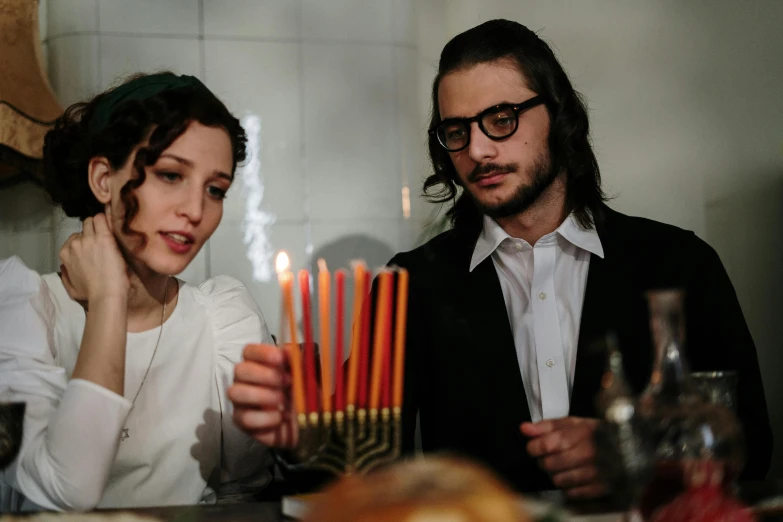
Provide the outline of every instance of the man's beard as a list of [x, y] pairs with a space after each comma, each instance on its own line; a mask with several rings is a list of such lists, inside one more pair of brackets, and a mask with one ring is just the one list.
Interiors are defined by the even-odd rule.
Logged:
[[[519, 186], [516, 191], [508, 200], [492, 204], [488, 204], [481, 201], [469, 190], [467, 191], [470, 195], [479, 211], [495, 220], [523, 213], [531, 207], [552, 184], [557, 178], [557, 172], [553, 167], [549, 154], [543, 153], [527, 171], [531, 180], [531, 184]], [[492, 172], [515, 173], [519, 171], [519, 165], [515, 163], [503, 165], [490, 163], [477, 166], [468, 177], [468, 182], [475, 182], [479, 176]]]

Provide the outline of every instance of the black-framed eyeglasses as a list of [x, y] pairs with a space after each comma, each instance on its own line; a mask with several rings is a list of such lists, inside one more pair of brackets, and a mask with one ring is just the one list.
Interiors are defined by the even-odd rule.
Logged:
[[451, 118], [443, 120], [434, 128], [428, 131], [430, 135], [436, 136], [441, 146], [449, 152], [456, 152], [462, 150], [470, 144], [470, 126], [473, 122], [477, 122], [480, 129], [488, 137], [493, 140], [501, 140], [509, 137], [515, 133], [518, 127], [518, 119], [520, 113], [536, 106], [543, 104], [545, 100], [540, 96], [536, 96], [518, 104], [501, 104], [487, 108], [477, 115], [469, 118]]

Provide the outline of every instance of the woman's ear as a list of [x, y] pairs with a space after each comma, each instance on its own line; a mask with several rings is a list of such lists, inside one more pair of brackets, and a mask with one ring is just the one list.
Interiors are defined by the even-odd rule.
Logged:
[[111, 201], [111, 189], [110, 178], [113, 171], [107, 158], [103, 157], [95, 157], [90, 159], [88, 166], [88, 181], [91, 189], [97, 200], [105, 205]]

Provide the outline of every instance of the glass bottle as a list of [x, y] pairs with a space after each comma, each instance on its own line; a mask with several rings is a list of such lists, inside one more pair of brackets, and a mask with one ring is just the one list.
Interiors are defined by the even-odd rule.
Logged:
[[[653, 445], [653, 466], [652, 477], [642, 497], [640, 509], [647, 520], [661, 507], [669, 503], [696, 480], [703, 481], [702, 471], [707, 468], [712, 475], [709, 480], [729, 484], [741, 467], [741, 436], [739, 424], [731, 411], [722, 405], [709, 402], [690, 377], [684, 351], [685, 333], [684, 292], [680, 290], [649, 291], [647, 297], [650, 315], [650, 326], [655, 354], [654, 366], [649, 383], [639, 400], [639, 410], [644, 422], [644, 428]], [[694, 470], [699, 470], [697, 478]]]
[[627, 383], [623, 368], [622, 357], [616, 337], [612, 332], [606, 336], [607, 365], [601, 383], [601, 389], [596, 399], [596, 405], [601, 418], [601, 423], [595, 433], [595, 442], [597, 453], [596, 462], [599, 472], [609, 488], [611, 498], [616, 507], [623, 510], [623, 520], [630, 521], [641, 520], [641, 515], [638, 506], [642, 493], [649, 480], [652, 453], [648, 441], [645, 436], [635, 399]]

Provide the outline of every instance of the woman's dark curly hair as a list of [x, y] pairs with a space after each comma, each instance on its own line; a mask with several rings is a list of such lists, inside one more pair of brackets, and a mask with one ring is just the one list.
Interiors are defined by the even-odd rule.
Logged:
[[216, 96], [202, 85], [168, 89], [143, 99], [129, 99], [114, 106], [100, 129], [96, 129], [96, 111], [104, 111], [100, 102], [120, 88], [151, 75], [139, 74], [129, 78], [122, 84], [101, 94], [89, 101], [71, 105], [45, 136], [43, 152], [44, 180], [46, 189], [53, 201], [61, 206], [66, 215], [83, 220], [104, 211], [104, 205], [97, 200], [88, 184], [88, 164], [93, 157], [106, 157], [114, 169], [119, 169], [128, 161], [132, 152], [154, 128], [147, 144], [139, 149], [134, 159], [132, 177], [122, 188], [120, 194], [125, 211], [122, 230], [126, 234], [141, 236], [141, 246], [147, 240], [141, 233], [131, 230], [130, 225], [139, 210], [139, 201], [133, 192], [145, 182], [145, 168], [154, 164], [162, 153], [195, 121], [205, 126], [225, 128], [231, 141], [233, 156], [232, 173], [246, 157], [246, 134], [239, 122]]
[[[440, 81], [447, 74], [483, 63], [508, 60], [518, 68], [528, 87], [544, 99], [551, 121], [548, 143], [554, 171], [566, 173], [566, 213], [573, 213], [582, 226], [588, 227], [601, 217], [602, 202], [607, 199], [602, 190], [599, 168], [589, 140], [589, 123], [585, 105], [549, 46], [532, 31], [519, 23], [505, 20], [492, 20], [464, 32], [453, 38], [442, 51], [438, 72], [432, 87], [432, 112], [430, 129], [434, 129], [440, 122], [438, 91]], [[459, 194], [457, 174], [448, 152], [440, 146], [436, 136], [430, 135], [428, 145], [434, 173], [425, 180], [423, 191], [426, 198], [435, 203], [454, 201], [447, 214], [456, 228], [480, 226], [481, 214], [468, 193]]]

